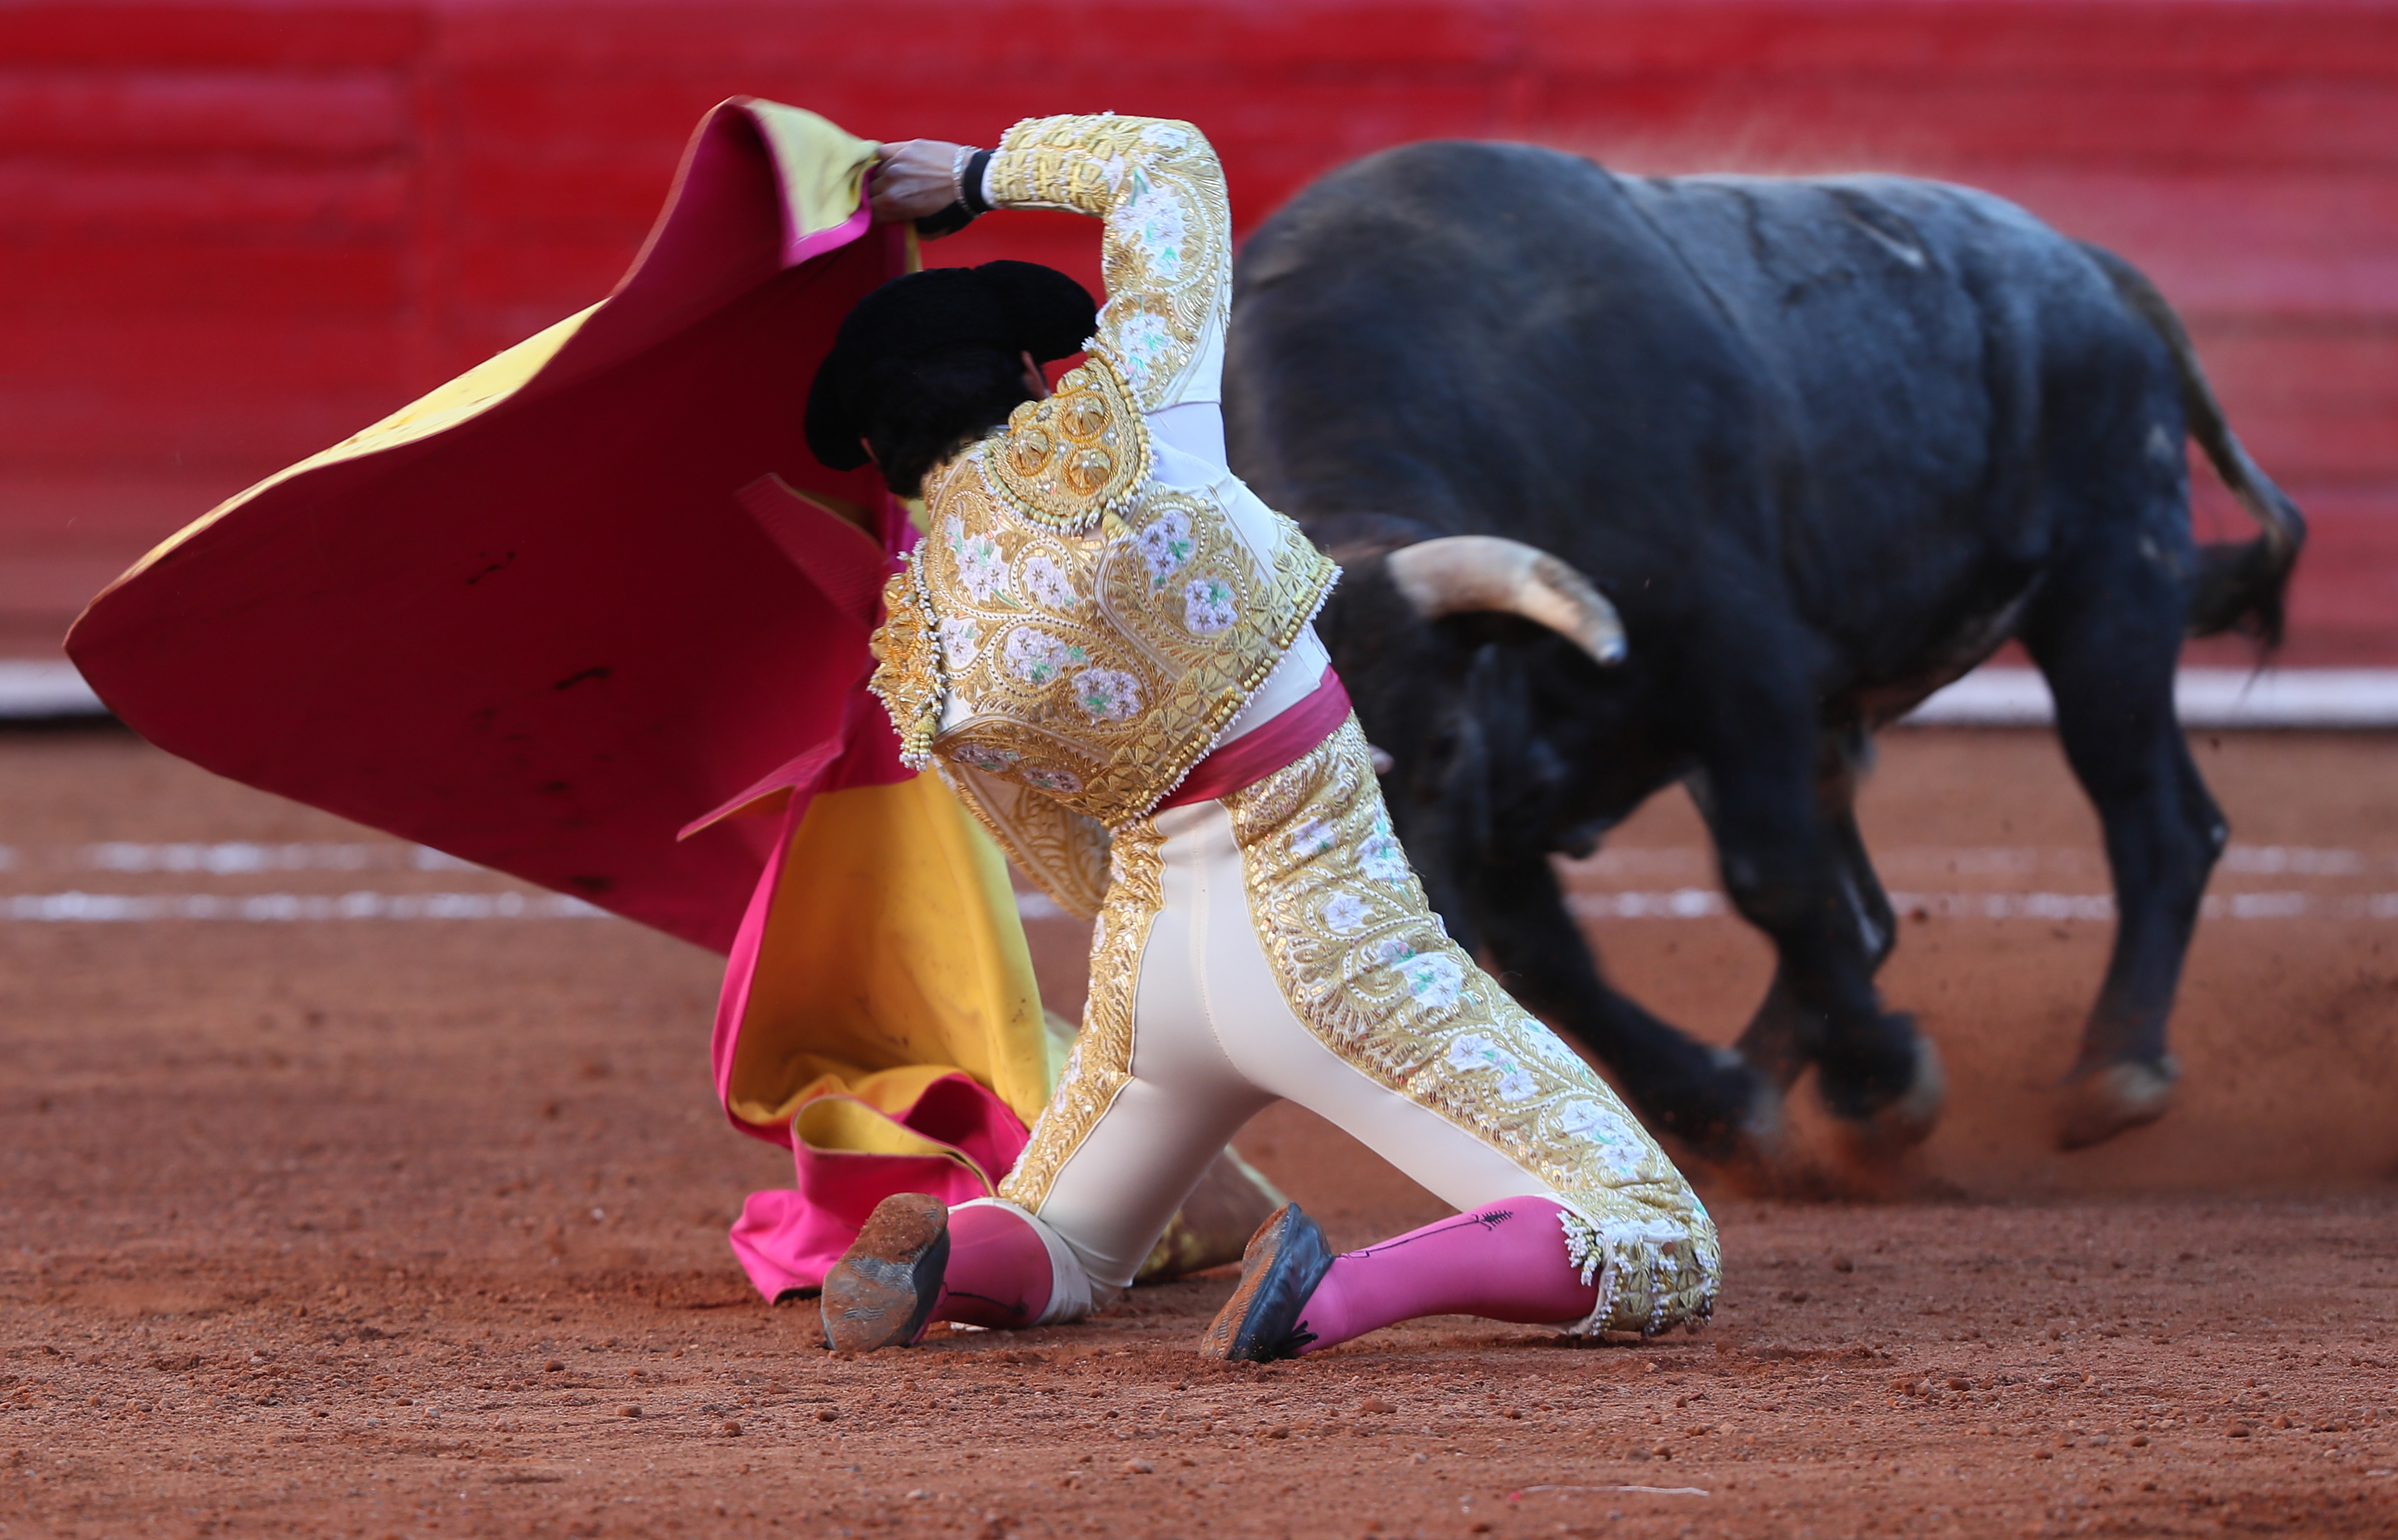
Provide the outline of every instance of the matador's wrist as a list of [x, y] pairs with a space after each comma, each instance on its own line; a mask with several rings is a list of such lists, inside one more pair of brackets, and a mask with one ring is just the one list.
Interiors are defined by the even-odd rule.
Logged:
[[943, 209], [915, 222], [920, 236], [932, 239], [961, 230], [991, 207], [983, 195], [982, 182], [991, 152], [963, 145], [958, 147], [951, 166], [952, 201]]

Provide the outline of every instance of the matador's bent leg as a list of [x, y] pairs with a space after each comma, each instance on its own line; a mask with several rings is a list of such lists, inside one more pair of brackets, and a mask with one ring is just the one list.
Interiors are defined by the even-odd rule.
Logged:
[[1235, 1073], [1182, 990], [1152, 987], [1149, 952], [1177, 952], [1173, 938], [1188, 926], [1189, 903], [1169, 904], [1163, 889], [1165, 837], [1152, 821], [1120, 831], [1113, 844], [1113, 878], [1094, 935], [1090, 1002], [1069, 1064], [999, 1199], [965, 1204], [936, 1219], [921, 1196], [889, 1199], [893, 1223], [873, 1224], [828, 1277], [823, 1296], [827, 1333], [837, 1346], [861, 1350], [911, 1339], [930, 1320], [950, 1319], [989, 1326], [1022, 1326], [1076, 1319], [1089, 1311], [1094, 1288], [1128, 1285], [1175, 1212], [1232, 1135], [1273, 1097]]
[[[1257, 1109], [1277, 1097], [1297, 1101], [1347, 1130], [1459, 1209], [1511, 1216], [1333, 1260], [1320, 1243], [1279, 1245], [1313, 1230], [1286, 1213], [1259, 1236], [1286, 1293], [1294, 1265], [1305, 1286], [1286, 1302], [1293, 1313], [1247, 1358], [1297, 1350], [1311, 1296], [1317, 1345], [1423, 1309], [1472, 1308], [1504, 1318], [1653, 1331], [1708, 1313], [1718, 1268], [1714, 1227], [1677, 1170], [1588, 1066], [1517, 1006], [1443, 935], [1388, 828], [1362, 737], [1352, 723], [1298, 763], [1226, 799], [1175, 807], [1118, 833], [1115, 880], [1093, 945], [1093, 994], [1075, 1058], [1002, 1196], [1015, 1213], [973, 1221], [983, 1227], [1019, 1223], [1044, 1243], [1049, 1280], [950, 1277], [950, 1289], [992, 1299], [1018, 1324], [1041, 1294], [1040, 1320], [1068, 1319], [1088, 1308], [1088, 1283], [1125, 1284], [1209, 1157]], [[981, 1247], [1031, 1266], [1035, 1254], [1021, 1235]], [[1478, 1266], [1505, 1279], [1505, 1287], [1461, 1288], [1456, 1279]]]
[[[1720, 1265], [1713, 1224], [1679, 1173], [1593, 1071], [1508, 996], [1444, 935], [1392, 834], [1362, 738], [1351, 723], [1303, 760], [1226, 799], [1213, 817], [1238, 857], [1203, 925], [1212, 1023], [1246, 1076], [1328, 1117], [1470, 1217], [1335, 1261], [1294, 1210], [1259, 1233], [1236, 1300], [1208, 1336], [1207, 1350], [1240, 1357], [1278, 1357], [1414, 1314], [1462, 1307], [1514, 1320], [1562, 1319], [1550, 1312], [1569, 1304], [1577, 1329], [1655, 1331], [1709, 1313]], [[1265, 1318], [1249, 1318], [1261, 1295], [1281, 1297]], [[1477, 1269], [1507, 1284], [1465, 1282]]]

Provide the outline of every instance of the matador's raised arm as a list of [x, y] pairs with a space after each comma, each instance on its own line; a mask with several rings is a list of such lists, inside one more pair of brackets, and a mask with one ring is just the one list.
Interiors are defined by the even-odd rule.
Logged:
[[1232, 277], [1229, 208], [1223, 173], [1206, 137], [1188, 122], [1104, 114], [1026, 119], [1010, 129], [989, 161], [984, 179], [985, 194], [994, 206], [1067, 209], [1104, 220], [1103, 274], [1107, 293], [1095, 340], [1111, 354], [1145, 413], [1185, 403], [1219, 401]]

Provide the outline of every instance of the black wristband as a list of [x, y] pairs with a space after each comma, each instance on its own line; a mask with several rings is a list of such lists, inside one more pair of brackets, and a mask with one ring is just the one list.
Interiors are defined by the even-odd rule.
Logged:
[[990, 211], [990, 206], [982, 192], [987, 167], [994, 152], [985, 149], [977, 151], [968, 161], [961, 187], [961, 199], [973, 217]]
[[954, 202], [933, 214], [916, 220], [914, 223], [919, 236], [925, 238], [937, 238], [965, 228], [977, 215], [961, 200]]

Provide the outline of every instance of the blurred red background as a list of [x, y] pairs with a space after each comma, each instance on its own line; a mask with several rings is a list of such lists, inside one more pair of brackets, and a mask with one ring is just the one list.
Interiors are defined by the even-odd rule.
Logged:
[[[2312, 516], [2317, 538], [2300, 573], [2290, 664], [2398, 663], [2398, 7], [2323, 0], [2028, 3], [2025, 0], [891, 0], [872, 5], [482, 1], [0, 4], [0, 655], [48, 655], [81, 602], [155, 541], [252, 480], [353, 431], [463, 368], [605, 294], [660, 205], [685, 135], [707, 105], [738, 92], [803, 104], [868, 137], [941, 136], [985, 143], [1027, 113], [1105, 109], [1193, 118], [1221, 149], [1244, 232], [1320, 171], [1386, 144], [1439, 135], [1532, 139], [1631, 171], [1893, 169], [1983, 184], [2141, 263], [2188, 317], [2238, 431]], [[1095, 234], [1067, 217], [1021, 215], [927, 249], [936, 263], [1015, 254], [1058, 263], [1097, 286]], [[2203, 477], [2201, 525], [2238, 530], [2240, 516]]]

